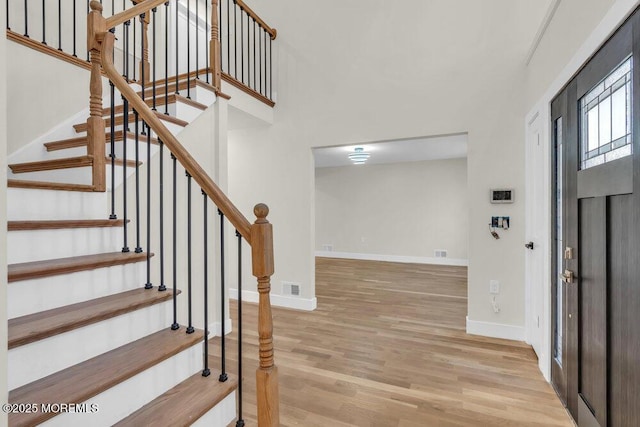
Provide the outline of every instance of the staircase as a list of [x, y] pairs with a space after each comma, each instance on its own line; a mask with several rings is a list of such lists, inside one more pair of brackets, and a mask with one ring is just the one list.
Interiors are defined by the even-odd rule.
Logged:
[[[172, 331], [172, 290], [144, 289], [147, 252], [122, 252], [120, 242], [124, 219], [108, 219], [109, 193], [95, 193], [91, 186], [91, 164], [86, 153], [86, 123], [79, 123], [72, 128], [80, 136], [44, 143], [45, 152], [54, 154], [56, 158], [12, 164], [8, 193], [9, 219], [8, 228], [9, 404], [24, 409], [35, 402], [31, 412], [9, 414], [11, 426], [28, 426], [43, 423], [65, 426], [108, 425], [190, 425], [197, 420], [204, 425], [226, 425], [235, 418], [237, 379], [233, 377], [224, 382], [209, 380], [201, 375], [204, 330], [186, 334], [184, 325]], [[192, 100], [184, 102], [178, 95], [169, 96], [171, 115], [160, 114], [165, 122], [184, 127], [197, 116], [193, 110], [202, 111], [208, 106]], [[114, 136], [115, 144], [128, 143], [132, 153], [135, 133], [124, 131], [120, 124]], [[215, 101], [215, 89], [200, 84], [201, 99]], [[122, 108], [117, 108], [116, 123], [122, 123]], [[108, 119], [105, 130], [107, 142], [111, 139]], [[120, 155], [115, 162], [120, 166], [124, 164]], [[126, 166], [132, 170], [136, 167], [128, 161]], [[107, 118], [112, 111], [105, 109]]]
[[[101, 3], [92, 0], [87, 29], [91, 75], [89, 107], [15, 155], [8, 174], [8, 301], [9, 425], [110, 426], [226, 426], [231, 423], [243, 427], [241, 358], [237, 378], [225, 371], [225, 333], [220, 333], [222, 355], [208, 353], [210, 288], [222, 293], [215, 298], [222, 323], [219, 330], [226, 331], [224, 230], [227, 224], [236, 229], [238, 249], [238, 290], [242, 281], [241, 246], [249, 243], [260, 295], [259, 308], [260, 367], [257, 374], [258, 426], [279, 426], [277, 369], [274, 363], [271, 313], [269, 295], [273, 263], [272, 231], [266, 205], [255, 205], [256, 222], [250, 224], [176, 137], [222, 96], [218, 35], [210, 40], [211, 68], [193, 71], [149, 79], [148, 36], [144, 33], [130, 55], [128, 43], [120, 47], [126, 69], [116, 71], [115, 32], [127, 40], [130, 20], [140, 19], [140, 28], [146, 30], [160, 5], [168, 8], [170, 2], [155, 0], [132, 0], [133, 6], [104, 19]], [[192, 252], [201, 258], [203, 249], [192, 250], [192, 197], [202, 196], [204, 255], [202, 278], [204, 296], [192, 290]], [[207, 204], [217, 207], [221, 276], [208, 285], [210, 260]], [[176, 213], [177, 189], [186, 187], [187, 212]], [[140, 64], [139, 79], [129, 78], [129, 57]], [[217, 33], [218, 1], [212, 0], [212, 34]], [[188, 225], [186, 236], [177, 235], [178, 217]], [[160, 197], [159, 207], [152, 213], [151, 193]], [[160, 177], [151, 179], [151, 166], [160, 168]], [[159, 216], [158, 237], [150, 225]], [[76, 56], [64, 60], [85, 66]], [[159, 270], [160, 280], [151, 280], [151, 272]], [[164, 241], [173, 220], [173, 236]], [[135, 207], [126, 206], [134, 191]], [[105, 87], [108, 80], [111, 93], [103, 98]], [[266, 73], [264, 94], [248, 87], [266, 100]], [[184, 241], [187, 254], [176, 247]], [[185, 172], [177, 184], [177, 169]], [[243, 14], [249, 7], [238, 1]], [[51, 49], [27, 42], [36, 49]], [[177, 266], [188, 265], [186, 274]]]

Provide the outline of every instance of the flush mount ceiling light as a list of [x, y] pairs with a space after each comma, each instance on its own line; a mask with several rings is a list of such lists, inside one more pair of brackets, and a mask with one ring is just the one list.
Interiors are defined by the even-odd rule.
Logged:
[[361, 147], [356, 147], [353, 152], [348, 155], [348, 158], [356, 165], [364, 164], [368, 159], [370, 157], [370, 153], [363, 151], [365, 150]]

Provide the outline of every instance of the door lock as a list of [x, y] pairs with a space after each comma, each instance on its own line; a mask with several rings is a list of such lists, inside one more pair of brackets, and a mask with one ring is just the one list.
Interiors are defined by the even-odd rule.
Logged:
[[534, 243], [531, 241], [525, 244], [525, 248], [533, 250], [534, 248]]
[[569, 260], [573, 259], [573, 248], [569, 247], [566, 247], [564, 251], [564, 258], [565, 260]]
[[560, 276], [563, 282], [566, 283], [570, 284], [574, 282], [574, 276], [573, 272], [569, 270], [565, 270], [564, 273], [560, 274]]

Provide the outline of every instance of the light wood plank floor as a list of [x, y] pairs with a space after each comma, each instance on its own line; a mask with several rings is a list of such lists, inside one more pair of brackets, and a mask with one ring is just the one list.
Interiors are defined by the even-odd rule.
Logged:
[[[324, 427], [357, 426], [403, 427], [444, 426], [569, 426], [573, 425], [553, 390], [538, 370], [536, 357], [531, 348], [523, 343], [466, 335], [465, 330], [467, 268], [318, 258], [316, 262], [316, 289], [318, 308], [314, 313], [274, 308], [274, 341], [280, 380], [281, 422], [283, 426], [315, 426]], [[255, 370], [257, 366], [257, 305], [244, 303], [244, 407], [247, 426], [255, 426]], [[236, 373], [237, 344], [235, 332], [228, 336], [229, 371]], [[237, 303], [232, 302], [231, 307], [235, 331]], [[211, 352], [219, 352], [219, 344], [211, 342]]]

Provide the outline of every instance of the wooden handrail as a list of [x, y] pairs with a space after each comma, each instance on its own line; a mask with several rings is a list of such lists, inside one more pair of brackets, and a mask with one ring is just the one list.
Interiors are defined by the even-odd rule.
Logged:
[[[135, 12], [118, 14], [122, 17], [110, 22], [101, 15], [102, 7], [98, 1], [92, 0], [90, 4], [91, 11], [89, 15], [87, 33], [92, 62], [92, 112], [98, 112], [98, 89], [93, 89], [100, 76], [97, 64], [101, 62], [102, 70], [138, 114], [163, 142], [190, 175], [247, 242], [251, 246], [252, 256], [252, 273], [257, 278], [259, 295], [258, 320], [259, 344], [259, 366], [256, 372], [256, 390], [259, 427], [279, 427], [279, 404], [278, 371], [274, 362], [273, 323], [270, 299], [271, 277], [274, 273], [273, 234], [272, 226], [267, 219], [269, 208], [263, 204], [257, 204], [253, 211], [257, 218], [253, 225], [249, 222], [213, 181], [198, 163], [158, 118], [155, 113], [127, 82], [116, 69], [113, 60], [115, 35], [108, 30], [114, 22], [125, 23], [125, 16], [134, 17], [146, 12], [164, 1], [148, 0], [133, 7], [130, 11], [136, 8]], [[104, 121], [101, 130], [104, 138]], [[104, 174], [104, 164], [101, 169]], [[137, 8], [143, 6], [150, 8]]]
[[272, 28], [261, 18], [247, 5], [241, 0], [235, 0], [234, 2], [253, 19], [269, 34], [271, 39], [275, 40], [277, 36], [277, 30]]
[[106, 19], [106, 28], [110, 29], [115, 27], [139, 16], [144, 13], [148, 12], [155, 7], [164, 4], [168, 0], [147, 0], [137, 4], [131, 8], [123, 11]]
[[[149, 107], [129, 85], [116, 69], [113, 63], [112, 54], [114, 47], [115, 37], [114, 33], [106, 32], [102, 44], [102, 51], [110, 53], [102, 55], [102, 67], [106, 74], [132, 107], [157, 135], [160, 140], [166, 145], [186, 170], [244, 238], [251, 244], [250, 223], [213, 181], [198, 163], [157, 117]], [[155, 0], [146, 3], [156, 3]]]

